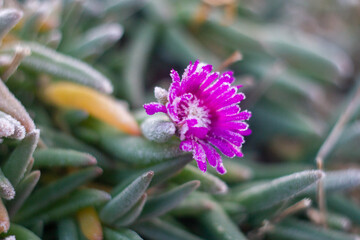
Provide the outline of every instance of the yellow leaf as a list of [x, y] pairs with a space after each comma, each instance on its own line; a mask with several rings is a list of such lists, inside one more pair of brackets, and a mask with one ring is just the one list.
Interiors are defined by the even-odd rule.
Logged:
[[87, 112], [92, 116], [103, 121], [116, 128], [129, 134], [136, 135], [140, 135], [140, 130], [138, 125], [134, 118], [122, 104], [112, 97], [98, 92], [88, 87], [68, 82], [60, 82], [51, 84], [45, 87], [44, 92], [45, 99], [58, 106], [79, 109]]
[[77, 213], [77, 217], [80, 227], [81, 230], [84, 236], [89, 240], [102, 240], [103, 238], [103, 233], [101, 224], [98, 215], [96, 211], [93, 207], [88, 207], [81, 210]]

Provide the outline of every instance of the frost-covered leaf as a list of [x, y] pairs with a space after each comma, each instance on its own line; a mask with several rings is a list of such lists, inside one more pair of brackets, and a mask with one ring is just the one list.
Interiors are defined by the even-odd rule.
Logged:
[[110, 224], [114, 222], [122, 216], [132, 208], [141, 197], [144, 193], [149, 185], [154, 174], [151, 170], [136, 179], [129, 185], [119, 193], [114, 196], [112, 200], [107, 203], [101, 210], [100, 214], [100, 218], [105, 222]]
[[177, 187], [167, 192], [158, 195], [148, 199], [145, 205], [142, 213], [139, 219], [147, 219], [157, 217], [162, 215], [171, 210], [181, 203], [191, 192], [195, 190], [200, 186], [200, 182], [195, 180], [196, 181], [191, 181]]
[[[23, 47], [29, 48], [31, 51], [31, 55], [24, 58], [20, 66], [30, 69], [37, 72], [49, 74], [61, 79], [65, 79], [89, 86], [105, 93], [111, 93], [113, 89], [111, 82], [101, 73], [82, 61], [76, 59], [62, 54], [44, 46], [34, 42], [22, 42], [18, 43]], [[15, 52], [16, 45], [12, 46], [8, 46], [3, 52]]]
[[35, 130], [35, 125], [33, 121], [26, 110], [23, 106], [14, 96], [9, 90], [0, 78], [0, 111], [1, 111], [9, 115], [21, 123], [21, 125], [25, 127], [26, 131], [26, 132], [30, 133]]
[[81, 209], [92, 206], [99, 206], [109, 201], [111, 198], [110, 194], [103, 191], [92, 189], [81, 189], [75, 191], [67, 197], [60, 200], [55, 203], [45, 210], [40, 212], [33, 217], [33, 219], [40, 220], [46, 222], [58, 220], [67, 216], [70, 216], [75, 213]]
[[270, 237], [275, 240], [286, 239], [302, 240], [306, 239], [327, 240], [359, 240], [359, 235], [353, 235], [342, 232], [329, 229], [322, 228], [305, 222], [293, 219], [288, 219], [284, 221], [279, 225], [273, 228], [270, 232]]
[[151, 22], [144, 22], [138, 27], [129, 47], [129, 58], [126, 62], [126, 65], [124, 69], [124, 73], [125, 85], [128, 89], [125, 93], [127, 97], [134, 106], [139, 107], [145, 102], [145, 90], [144, 81], [146, 70], [147, 65], [150, 60], [150, 54], [156, 39], [157, 27]]
[[11, 217], [13, 217], [17, 211], [18, 211], [29, 196], [35, 187], [39, 180], [40, 176], [40, 171], [33, 171], [23, 178], [19, 183], [16, 188], [16, 194], [15, 198], [8, 202], [7, 205], [8, 210]]
[[126, 214], [116, 221], [113, 225], [117, 228], [127, 226], [132, 224], [140, 215], [142, 211], [144, 206], [147, 199], [147, 195], [145, 192], [138, 201]]
[[198, 217], [204, 232], [206, 235], [207, 239], [212, 240], [216, 240], [220, 239], [225, 240], [231, 240], [235, 239], [240, 240], [246, 240], [246, 238], [243, 234], [229, 217], [223, 210], [220, 206], [216, 206], [210, 210], [203, 213]]
[[83, 184], [100, 175], [101, 175], [102, 171], [99, 167], [92, 167], [85, 169], [81, 170], [45, 186], [39, 189], [35, 192], [31, 196], [26, 202], [20, 212], [16, 214], [15, 219], [22, 220], [26, 219], [41, 210], [47, 207], [75, 189], [79, 186]]
[[[326, 172], [325, 178], [323, 179], [324, 183], [324, 188], [326, 192], [345, 191], [359, 186], [360, 184], [360, 170], [354, 169], [350, 169], [346, 170], [330, 171]], [[316, 191], [316, 186], [312, 186], [304, 191], [303, 194], [315, 193]]]
[[3, 166], [3, 170], [6, 177], [7, 177], [14, 187], [16, 187], [23, 177], [29, 165], [34, 151], [37, 146], [38, 141], [40, 132], [39, 130], [35, 130], [28, 134], [16, 148], [12, 153]]
[[142, 235], [152, 240], [169, 240], [167, 239], [176, 240], [203, 240], [203, 239], [185, 230], [180, 227], [160, 219], [155, 218], [155, 219], [138, 224], [134, 226], [135, 230], [136, 230]]
[[23, 14], [22, 12], [16, 9], [4, 9], [0, 10], [0, 42], [6, 33], [7, 34], [10, 30], [11, 28], [15, 26], [18, 21], [22, 18]]
[[47, 146], [56, 148], [71, 149], [76, 150], [82, 152], [88, 153], [95, 157], [100, 167], [108, 167], [112, 166], [112, 162], [101, 152], [96, 149], [69, 135], [59, 131], [54, 131], [56, 130], [46, 127], [40, 127], [41, 131], [41, 137]]
[[199, 188], [199, 190], [200, 190], [213, 194], [223, 194], [227, 193], [228, 189], [228, 187], [226, 183], [217, 177], [213, 175], [210, 173], [204, 173], [200, 171], [195, 167], [188, 165], [175, 177], [175, 180], [179, 182], [184, 182], [192, 180], [199, 180], [201, 184]]
[[323, 172], [318, 170], [314, 170], [310, 171], [305, 171], [293, 174], [272, 180], [273, 181], [257, 184], [238, 192], [233, 193], [232, 199], [245, 207], [247, 211], [251, 212], [269, 208], [281, 202], [294, 196], [299, 193], [306, 188], [310, 186], [316, 182], [325, 175]]
[[158, 143], [152, 142], [142, 137], [134, 136], [128, 136], [120, 134], [107, 134], [101, 137], [101, 142], [102, 148], [110, 154], [124, 161], [134, 164], [144, 165], [158, 162], [162, 161], [182, 155], [184, 154], [179, 148], [179, 142], [176, 140], [170, 140], [165, 143]]
[[46, 149], [39, 149], [34, 152], [34, 167], [42, 167], [46, 168], [59, 167], [76, 167], [94, 165], [97, 163], [94, 157], [87, 153], [77, 151], [73, 150], [63, 149], [48, 148]]
[[25, 137], [25, 130], [24, 126], [21, 125], [20, 122], [9, 115], [5, 113], [0, 111], [0, 138], [7, 137], [16, 139], [21, 140]]
[[96, 56], [101, 54], [120, 39], [123, 34], [123, 27], [116, 23], [105, 23], [105, 24], [92, 28], [86, 32], [79, 38], [74, 40], [68, 50], [64, 51], [71, 55], [83, 59], [89, 57]]
[[1, 169], [0, 170], [0, 197], [6, 199], [6, 200], [10, 200], [14, 198], [15, 194], [15, 191], [12, 185], [8, 179], [6, 178]]

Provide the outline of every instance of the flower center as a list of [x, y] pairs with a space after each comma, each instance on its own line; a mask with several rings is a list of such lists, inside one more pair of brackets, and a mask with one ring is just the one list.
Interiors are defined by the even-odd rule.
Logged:
[[192, 96], [188, 98], [179, 106], [180, 110], [179, 112], [180, 112], [179, 116], [181, 121], [187, 120], [190, 119], [196, 119], [197, 121], [196, 127], [208, 127], [211, 122], [210, 118], [209, 109], [204, 106], [201, 101], [194, 96], [192, 94]]

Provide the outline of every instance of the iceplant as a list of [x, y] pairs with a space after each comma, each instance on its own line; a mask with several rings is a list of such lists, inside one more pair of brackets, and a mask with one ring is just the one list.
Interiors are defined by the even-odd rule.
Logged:
[[202, 64], [197, 60], [194, 64], [190, 63], [185, 70], [181, 78], [176, 70], [171, 70], [171, 74], [172, 82], [168, 91], [157, 87], [155, 89], [155, 96], [158, 101], [143, 105], [147, 114], [152, 115], [159, 112], [166, 113], [176, 128], [176, 134], [181, 138], [180, 150], [188, 152], [192, 152], [200, 170], [206, 172], [207, 166], [207, 162], [221, 174], [225, 174], [226, 170], [224, 166], [220, 155], [215, 148], [219, 149], [225, 156], [232, 158], [236, 156], [241, 157], [243, 156], [241, 149], [244, 140], [244, 136], [248, 135], [252, 132], [245, 121], [252, 117], [249, 111], [241, 111], [239, 104], [246, 96], [242, 93], [238, 93], [238, 89], [242, 86], [234, 86], [230, 85], [234, 82], [233, 72], [229, 71], [221, 74], [217, 72], [212, 72], [212, 65]]

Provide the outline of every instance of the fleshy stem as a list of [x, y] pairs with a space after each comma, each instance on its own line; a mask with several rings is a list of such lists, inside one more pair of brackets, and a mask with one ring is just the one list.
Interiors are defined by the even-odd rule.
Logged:
[[235, 51], [233, 54], [224, 61], [222, 63], [218, 68], [217, 70], [220, 72], [224, 71], [224, 70], [232, 64], [243, 59], [243, 56], [240, 51]]
[[5, 81], [6, 82], [10, 76], [14, 73], [20, 64], [23, 59], [31, 54], [31, 50], [29, 48], [20, 46], [17, 46], [15, 50], [15, 54], [10, 64], [2, 76], [3, 81]]
[[[331, 150], [334, 146], [341, 135], [344, 128], [353, 115], [357, 108], [357, 105], [360, 100], [360, 84], [358, 84], [356, 92], [354, 96], [350, 101], [350, 103], [344, 111], [340, 116], [340, 117], [337, 121], [326, 139], [320, 148], [316, 156], [316, 163], [319, 170], [323, 170], [324, 166], [324, 160], [328, 155]], [[326, 220], [326, 197], [324, 187], [324, 180], [320, 179], [317, 185], [317, 194], [318, 204], [320, 212], [320, 216], [321, 220], [320, 222], [323, 227], [327, 227]]]

